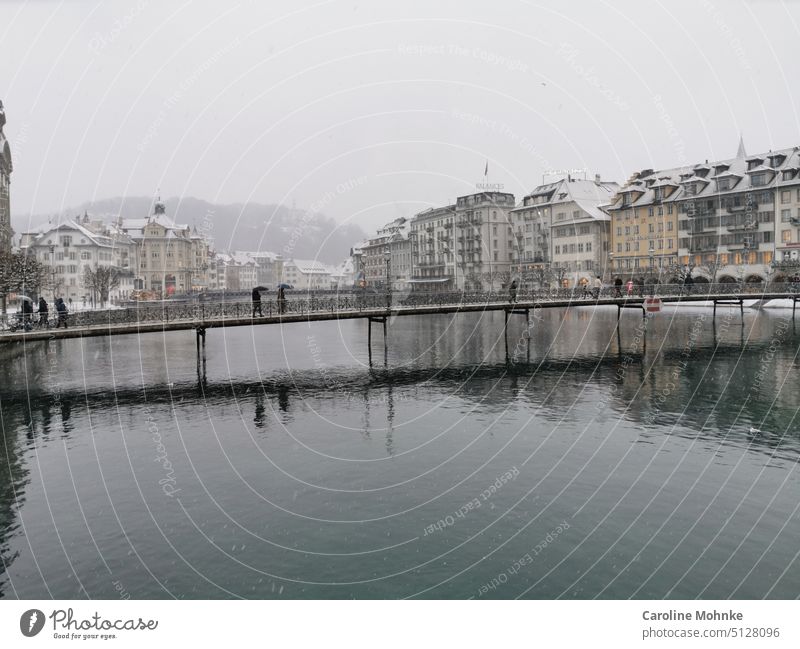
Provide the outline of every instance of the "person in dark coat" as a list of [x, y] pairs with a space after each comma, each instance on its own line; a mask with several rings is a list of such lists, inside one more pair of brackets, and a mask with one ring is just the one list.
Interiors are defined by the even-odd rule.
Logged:
[[63, 300], [64, 299], [60, 297], [56, 299], [55, 307], [58, 314], [58, 318], [56, 328], [60, 327], [61, 324], [64, 324], [64, 328], [68, 328], [67, 318], [68, 312], [67, 306]]
[[40, 296], [38, 305], [39, 323], [38, 321], [39, 326], [47, 327], [49, 318], [48, 315], [49, 309], [46, 300]]
[[253, 307], [252, 318], [256, 317], [256, 310], [259, 316], [263, 317], [260, 292], [256, 287], [252, 291], [252, 299]]
[[694, 281], [690, 273], [685, 276], [684, 283], [684, 287], [687, 293], [690, 294], [692, 293]]
[[616, 277], [614, 281], [615, 292], [614, 297], [622, 297], [621, 288], [622, 290], [623, 283], [622, 279], [620, 277]]
[[23, 327], [26, 331], [30, 330], [32, 326], [33, 316], [33, 305], [31, 301], [27, 299], [22, 301], [22, 321]]
[[509, 287], [509, 293], [510, 303], [515, 303], [517, 298], [517, 282], [515, 278], [511, 283]]
[[281, 314], [285, 313], [286, 304], [285, 291], [283, 286], [280, 286], [278, 290], [277, 299], [278, 307], [280, 315]]

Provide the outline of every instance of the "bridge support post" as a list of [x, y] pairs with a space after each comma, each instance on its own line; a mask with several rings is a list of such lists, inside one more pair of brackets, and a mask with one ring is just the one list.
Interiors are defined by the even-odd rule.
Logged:
[[504, 331], [505, 353], [507, 360], [509, 356], [508, 341], [507, 334], [508, 328], [509, 310], [504, 310]]
[[388, 362], [388, 330], [387, 325], [388, 321], [388, 317], [382, 316], [368, 316], [368, 357], [370, 365], [372, 364], [372, 322], [381, 322], [383, 326], [384, 342], [384, 356], [385, 362]]
[[713, 299], [713, 310], [712, 319], [716, 317], [717, 304], [726, 305], [739, 305], [740, 309], [740, 314], [743, 324], [744, 314], [744, 304], [743, 306], [744, 298], [739, 298], [737, 299]]

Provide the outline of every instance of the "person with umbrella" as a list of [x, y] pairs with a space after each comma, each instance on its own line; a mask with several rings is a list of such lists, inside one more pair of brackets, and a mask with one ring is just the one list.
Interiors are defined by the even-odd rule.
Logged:
[[261, 302], [260, 290], [267, 290], [263, 286], [258, 286], [252, 289], [252, 298], [253, 308], [252, 317], [255, 318], [257, 310], [259, 316], [263, 317]]
[[281, 314], [285, 313], [286, 305], [285, 289], [290, 287], [286, 284], [282, 283], [278, 285], [278, 293], [277, 300], [279, 313]]

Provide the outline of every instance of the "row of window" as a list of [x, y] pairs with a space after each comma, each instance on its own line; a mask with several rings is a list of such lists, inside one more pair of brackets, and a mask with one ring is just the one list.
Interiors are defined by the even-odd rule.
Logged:
[[[663, 250], [664, 249], [673, 249], [673, 239], [666, 239], [666, 243], [664, 239], [658, 239], [651, 242], [655, 249]], [[626, 242], [624, 245], [624, 252], [640, 251], [640, 241], [635, 241], [633, 242]], [[623, 244], [618, 242], [617, 245], [617, 252], [623, 252]]]
[[[664, 232], [664, 222], [656, 223], [648, 223], [648, 232], [653, 234], [656, 230], [656, 226], [657, 224], [657, 232]], [[639, 234], [639, 225], [635, 225], [633, 226], [624, 226], [624, 235], [635, 235]], [[666, 231], [673, 231], [674, 225], [672, 221], [666, 222]], [[623, 232], [622, 226], [618, 226], [616, 229], [617, 236], [622, 236]]]
[[587, 235], [591, 233], [591, 229], [589, 225], [583, 225], [576, 227], [572, 226], [566, 227], [560, 227], [555, 229], [555, 237], [559, 238], [562, 237], [572, 236], [576, 236], [576, 232], [579, 235]]
[[556, 245], [554, 249], [554, 254], [561, 254], [590, 253], [592, 252], [592, 243], [590, 242], [584, 243]]

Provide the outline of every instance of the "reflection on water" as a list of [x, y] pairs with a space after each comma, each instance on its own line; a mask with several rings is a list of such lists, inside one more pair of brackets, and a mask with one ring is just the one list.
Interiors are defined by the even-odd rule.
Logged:
[[[618, 328], [615, 308], [537, 311], [527, 331], [524, 318], [513, 316], [504, 336], [502, 313], [393, 319], [385, 346], [380, 328], [373, 332], [372, 364], [366, 349], [366, 322], [350, 321], [208, 332], [205, 369], [199, 371], [191, 333], [48, 342], [4, 351], [7, 371], [0, 380], [3, 441], [0, 464], [0, 592], [5, 597], [114, 597], [121, 586], [133, 597], [796, 597], [794, 542], [798, 532], [798, 335], [789, 311], [747, 313], [743, 322], [737, 311], [678, 308], [647, 320], [625, 312]], [[519, 562], [535, 548], [535, 560]]]

